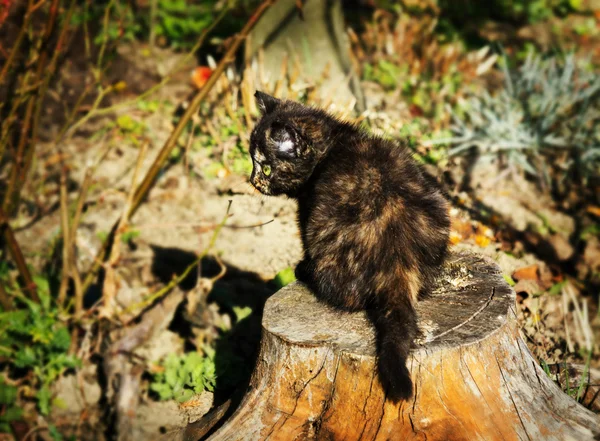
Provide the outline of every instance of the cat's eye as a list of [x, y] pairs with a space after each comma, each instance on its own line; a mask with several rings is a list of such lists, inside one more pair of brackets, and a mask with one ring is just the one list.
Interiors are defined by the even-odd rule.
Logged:
[[262, 168], [262, 170], [265, 176], [269, 176], [271, 173], [271, 167], [268, 165], [264, 165]]

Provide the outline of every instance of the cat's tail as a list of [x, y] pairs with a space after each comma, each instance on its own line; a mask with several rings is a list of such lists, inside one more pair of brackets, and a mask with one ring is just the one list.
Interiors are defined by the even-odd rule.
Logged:
[[416, 313], [410, 301], [406, 298], [406, 301], [393, 306], [375, 307], [368, 311], [376, 331], [377, 361], [377, 368], [380, 381], [386, 393], [387, 398], [395, 402], [409, 399], [413, 392], [413, 386], [408, 368], [406, 364], [409, 353], [414, 340], [419, 333]]

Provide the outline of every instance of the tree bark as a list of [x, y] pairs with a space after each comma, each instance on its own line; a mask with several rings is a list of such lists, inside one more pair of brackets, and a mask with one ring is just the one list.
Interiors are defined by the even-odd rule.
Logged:
[[456, 254], [450, 258], [431, 297], [419, 303], [418, 310], [424, 336], [408, 362], [415, 388], [413, 399], [395, 404], [387, 400], [376, 376], [373, 330], [364, 313], [349, 314], [333, 310], [320, 302], [300, 282], [289, 285], [270, 298], [265, 306], [261, 349], [249, 390], [236, 411], [209, 439], [214, 440], [401, 440], [405, 439], [442, 440], [591, 440], [599, 434], [600, 418], [567, 396], [544, 372], [521, 339], [515, 313], [515, 293], [504, 280], [497, 265], [492, 261], [469, 254]]

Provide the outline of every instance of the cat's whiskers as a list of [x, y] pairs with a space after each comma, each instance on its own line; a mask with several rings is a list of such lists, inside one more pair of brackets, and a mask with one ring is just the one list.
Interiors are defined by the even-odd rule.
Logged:
[[249, 193], [253, 200], [257, 200], [259, 201], [259, 205], [258, 210], [254, 213], [252, 214], [257, 215], [259, 215], [260, 214], [262, 209], [269, 197], [269, 196], [266, 195], [262, 193], [251, 184], [252, 183], [246, 182], [249, 187], [251, 191]]

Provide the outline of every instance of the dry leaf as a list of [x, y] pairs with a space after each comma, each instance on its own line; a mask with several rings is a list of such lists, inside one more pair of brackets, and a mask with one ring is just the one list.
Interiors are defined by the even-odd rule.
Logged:
[[461, 242], [462, 238], [461, 235], [453, 231], [452, 231], [449, 236], [449, 240], [452, 245], [455, 245]]
[[117, 92], [120, 92], [126, 89], [127, 87], [127, 83], [124, 81], [120, 81], [113, 85], [113, 90]]
[[489, 245], [491, 241], [489, 237], [485, 236], [486, 235], [477, 234], [475, 237], [475, 242], [478, 246], [483, 247], [485, 247]]
[[587, 212], [597, 217], [600, 217], [600, 207], [596, 206], [588, 206], [587, 208]]
[[572, 257], [575, 252], [574, 248], [571, 244], [568, 239], [561, 234], [556, 233], [551, 235], [548, 240], [554, 250], [557, 257], [559, 261], [567, 261]]
[[512, 277], [514, 279], [517, 281], [526, 280], [532, 280], [537, 281], [539, 278], [539, 269], [538, 265], [530, 265], [532, 266], [523, 267], [518, 269], [513, 272]]

